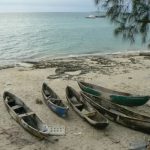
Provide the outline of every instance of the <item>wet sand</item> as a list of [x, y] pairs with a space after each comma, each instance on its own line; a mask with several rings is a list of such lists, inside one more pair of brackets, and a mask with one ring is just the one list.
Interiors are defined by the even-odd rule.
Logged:
[[[107, 87], [116, 90], [133, 93], [133, 94], [150, 95], [150, 56], [128, 55], [107, 55], [105, 56], [88, 56], [49, 60], [37, 62], [26, 62], [18, 64], [16, 67], [4, 67], [0, 69], [0, 110], [0, 150], [66, 150], [125, 150], [129, 148], [131, 143], [145, 139], [150, 139], [149, 135], [127, 128], [110, 121], [110, 125], [104, 130], [98, 130], [89, 125], [88, 123], [83, 120], [73, 111], [71, 107], [67, 118], [65, 119], [59, 117], [55, 114], [44, 104], [41, 92], [41, 87], [43, 82], [46, 82], [64, 101], [68, 105], [65, 95], [65, 89], [68, 84], [77, 90], [80, 91], [76, 81], [78, 80], [82, 80]], [[15, 94], [23, 100], [42, 120], [50, 126], [53, 125], [64, 125], [66, 128], [66, 136], [57, 137], [58, 141], [53, 143], [43, 140], [38, 139], [27, 132], [11, 118], [4, 105], [2, 96], [5, 89]], [[145, 114], [150, 115], [150, 102], [149, 102], [143, 106], [129, 109]], [[37, 99], [42, 101], [42, 104], [38, 104]]]

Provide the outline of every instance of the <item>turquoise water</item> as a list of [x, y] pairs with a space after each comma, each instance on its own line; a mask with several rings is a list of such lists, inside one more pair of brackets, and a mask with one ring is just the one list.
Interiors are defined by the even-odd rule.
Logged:
[[0, 63], [13, 62], [32, 59], [39, 59], [45, 57], [55, 57], [64, 56], [85, 54], [92, 53], [108, 53], [132, 51], [147, 49], [146, 45], [142, 45], [139, 39], [137, 41], [135, 45], [130, 45], [130, 42], [124, 42], [121, 37], [114, 37], [113, 32], [114, 27], [106, 18], [88, 19], [84, 18], [90, 14], [88, 13], [11, 13], [5, 14], [0, 14]]

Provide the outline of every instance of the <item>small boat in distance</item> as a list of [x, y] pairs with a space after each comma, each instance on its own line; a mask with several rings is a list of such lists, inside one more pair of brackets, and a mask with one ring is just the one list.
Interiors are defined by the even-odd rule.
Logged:
[[68, 116], [67, 115], [69, 108], [69, 107], [65, 105], [58, 95], [45, 83], [43, 83], [42, 88], [42, 94], [46, 105], [54, 112], [58, 115], [62, 117]]
[[94, 17], [99, 18], [105, 18], [107, 16], [105, 15], [97, 15]]
[[86, 120], [88, 123], [97, 128], [102, 128], [100, 129], [107, 127], [108, 125], [109, 124], [107, 119], [101, 114], [92, 106], [86, 101], [82, 98], [80, 94], [75, 91], [72, 87], [67, 86], [66, 91], [66, 97], [69, 103], [77, 114], [82, 118]]
[[50, 135], [49, 129], [47, 125], [43, 123], [35, 113], [28, 107], [27, 107], [23, 101], [11, 93], [7, 92], [4, 92], [3, 96], [5, 105], [8, 111], [13, 118], [15, 120], [25, 129], [32, 134], [40, 138], [45, 138], [47, 139]]
[[101, 86], [96, 85], [89, 83], [81, 81], [78, 81], [78, 84], [82, 91], [86, 92], [95, 96], [97, 96], [101, 98], [104, 98], [110, 100], [110, 101], [121, 105], [128, 106], [140, 106], [145, 104], [150, 98], [150, 96], [144, 96], [134, 95], [129, 93], [121, 92], [113, 90], [108, 89]]
[[94, 19], [97, 17], [94, 15], [90, 15], [84, 18]]

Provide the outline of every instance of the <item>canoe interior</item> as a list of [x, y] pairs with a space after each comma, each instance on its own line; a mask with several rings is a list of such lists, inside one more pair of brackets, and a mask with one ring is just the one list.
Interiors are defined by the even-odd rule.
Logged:
[[60, 99], [58, 95], [45, 83], [43, 83], [42, 90], [47, 98], [49, 98]]
[[92, 95], [85, 92], [81, 92], [83, 96], [86, 95], [89, 99], [90, 100], [91, 100], [98, 104], [102, 107], [103, 107], [103, 109], [115, 114], [120, 116], [127, 117], [135, 118], [141, 120], [141, 121], [150, 122], [150, 117], [145, 115], [140, 114], [130, 110], [126, 109], [126, 108], [116, 104], [104, 99], [102, 99], [98, 97]]
[[70, 101], [70, 102], [75, 108], [78, 113], [83, 116], [87, 116], [90, 119], [97, 122], [99, 121], [104, 122], [106, 122], [106, 118], [105, 118], [101, 115], [100, 115], [98, 111], [86, 101], [72, 88], [71, 87], [67, 87], [66, 94], [67, 92], [67, 96]]
[[58, 99], [55, 99], [51, 98], [47, 101], [50, 101], [54, 104], [61, 107], [67, 107], [63, 104], [62, 100]]
[[[20, 102], [17, 100], [10, 97], [7, 98], [7, 103], [10, 108], [12, 108], [13, 110], [17, 115], [24, 114], [28, 112], [31, 112], [31, 110], [27, 107], [23, 104], [25, 103], [22, 103], [20, 100]], [[13, 108], [15, 106], [21, 106], [16, 109], [14, 109]]]
[[47, 101], [49, 101], [53, 103], [55, 105], [62, 107], [66, 107], [63, 103], [62, 101], [56, 93], [48, 86], [47, 85], [46, 83], [43, 83], [42, 90], [43, 94], [47, 97]]
[[38, 130], [41, 130], [42, 132], [47, 131], [47, 128], [43, 128], [42, 124], [41, 126], [39, 119], [35, 116], [37, 115], [29, 115], [31, 116], [26, 116], [22, 118], [27, 124]]

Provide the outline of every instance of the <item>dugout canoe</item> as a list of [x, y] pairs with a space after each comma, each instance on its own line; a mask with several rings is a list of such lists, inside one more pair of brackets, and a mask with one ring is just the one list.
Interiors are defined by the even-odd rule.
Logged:
[[120, 105], [113, 103], [108, 100], [100, 98], [96, 96], [89, 94], [85, 92], [81, 92], [82, 97], [99, 111], [99, 112], [112, 121], [116, 122], [117, 123], [132, 129], [144, 132], [145, 133], [149, 133], [150, 135], [150, 117], [142, 114], [137, 113], [133, 111], [129, 110], [126, 108]]
[[5, 93], [4, 91], [3, 97], [5, 105], [8, 111], [13, 118], [15, 120], [25, 129], [29, 132], [35, 136], [39, 137], [40, 138], [45, 138], [49, 137], [49, 130], [47, 125], [41, 121], [41, 119], [27, 106], [26, 105], [22, 100], [13, 94], [11, 93], [6, 91]]
[[135, 95], [128, 93], [117, 91], [105, 88], [101, 86], [96, 85], [89, 83], [81, 81], [78, 81], [78, 84], [82, 91], [86, 92], [95, 96], [101, 97], [109, 100], [112, 102], [122, 105], [127, 106], [140, 106], [145, 104], [150, 98], [150, 96], [143, 96]]
[[54, 91], [55, 90], [53, 90], [45, 83], [43, 83], [42, 88], [42, 94], [46, 105], [54, 112], [59, 116], [64, 117], [66, 117], [69, 109], [69, 107], [63, 103], [63, 102], [60, 98]]
[[83, 99], [82, 99], [80, 94], [75, 91], [72, 87], [68, 86], [67, 85], [66, 92], [66, 97], [68, 101], [68, 102], [76, 113], [82, 118], [86, 120], [88, 123], [97, 128], [104, 128], [108, 126], [108, 124], [109, 124], [107, 119], [102, 115], [92, 106], [86, 101]]

